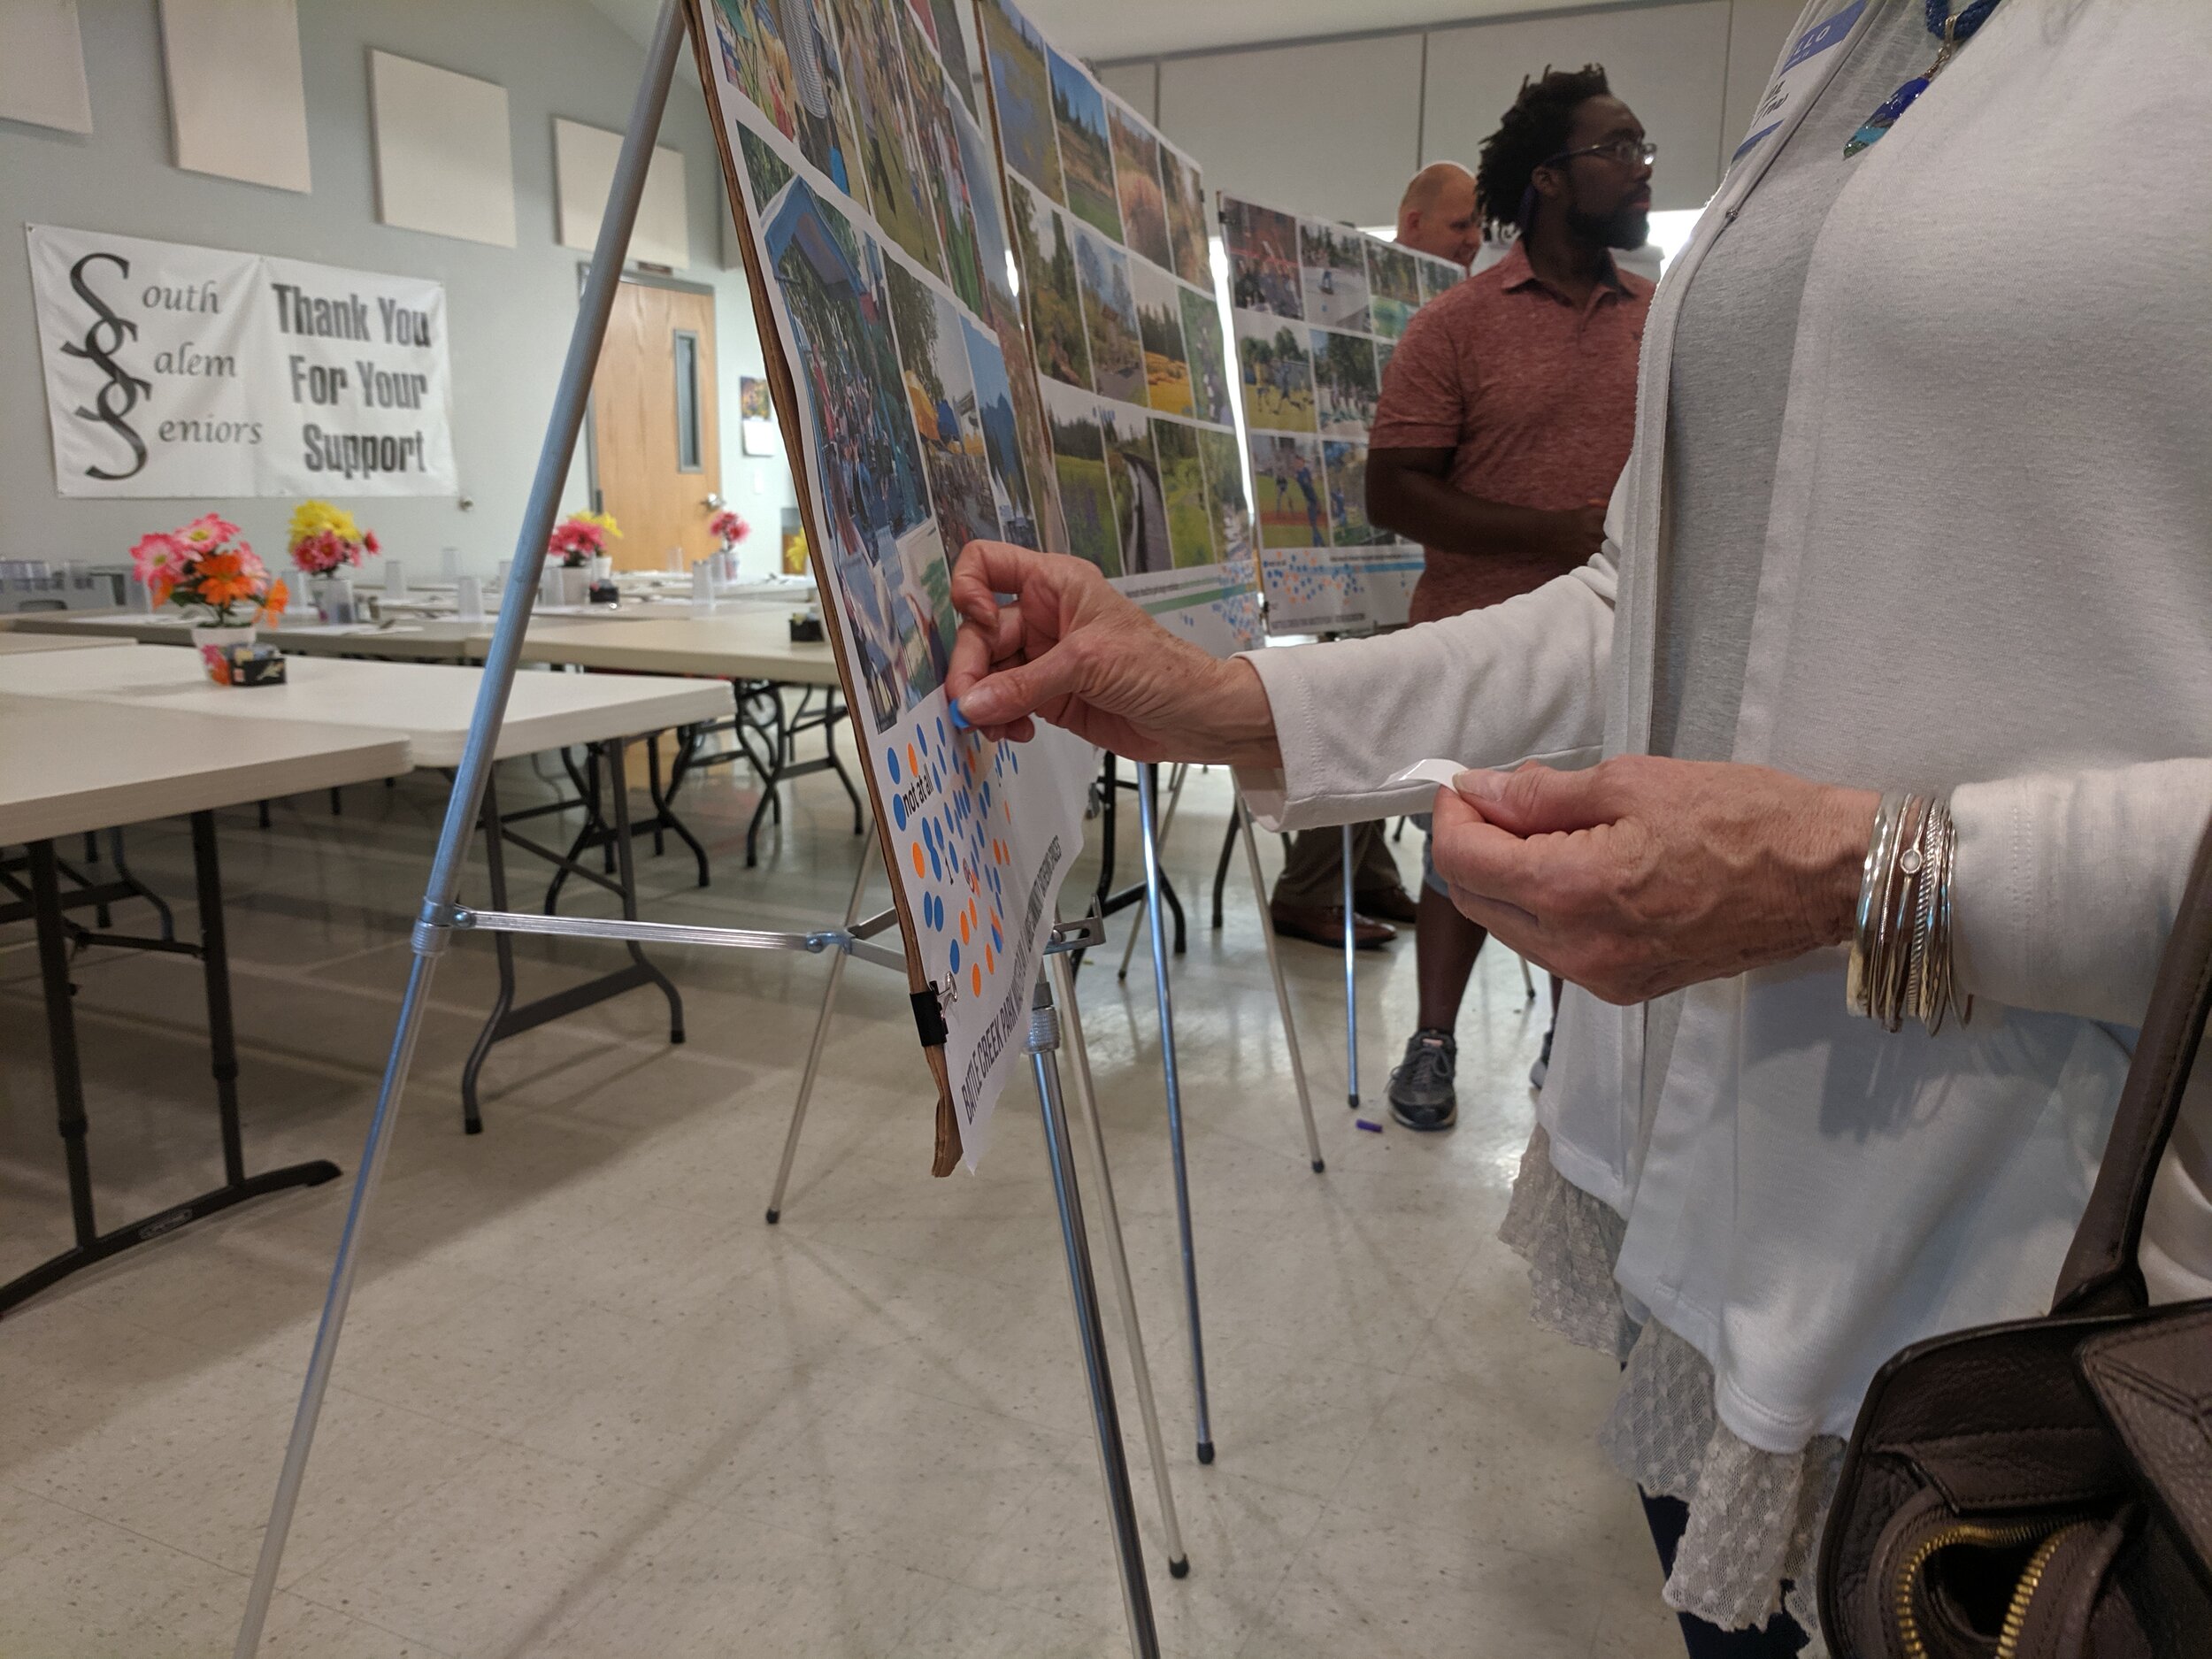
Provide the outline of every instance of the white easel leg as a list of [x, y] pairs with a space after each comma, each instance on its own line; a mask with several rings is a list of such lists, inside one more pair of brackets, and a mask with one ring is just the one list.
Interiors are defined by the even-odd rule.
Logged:
[[1249, 813], [1239, 800], [1235, 810], [1260, 919], [1260, 927], [1273, 983], [1312, 1170], [1318, 1174], [1325, 1170], [1295, 1026], [1294, 1013], [1271, 916], [1267, 892]]
[[[841, 950], [834, 952], [802, 1080], [795, 1103], [778, 1173], [766, 1212], [766, 1222], [772, 1225], [778, 1223], [802, 1130], [826, 1046], [826, 1041], [849, 955]], [[861, 902], [877, 848], [872, 838], [864, 841], [844, 918], [844, 927], [849, 932], [859, 917]]]
[[1138, 769], [1146, 893], [1160, 1033], [1194, 1393], [1198, 1462], [1210, 1464], [1215, 1452], [1210, 1425], [1181, 1106], [1164, 929], [1156, 803], [1157, 766], [1144, 764]]
[[1057, 1069], [1058, 1021], [1048, 979], [1041, 972], [1033, 995], [1026, 1048], [1032, 1057], [1078, 1330], [1111, 1521], [1133, 1653], [1136, 1659], [1158, 1659], [1159, 1647], [1143, 1565], [1141, 1546], [1107, 1357]]
[[1169, 1469], [1110, 1173], [1101, 1116], [1096, 1101], [1079, 1013], [1073, 975], [1063, 953], [1049, 956], [1053, 985], [1073, 1056], [1076, 1101], [1087, 1125], [1110, 1261], [1122, 1311], [1133, 1384], [1136, 1391], [1159, 1502], [1171, 1576], [1181, 1578], [1190, 1572], [1173, 1501]]
[[1348, 1066], [1348, 1098], [1349, 1107], [1356, 1111], [1360, 1104], [1357, 1010], [1355, 971], [1356, 940], [1354, 842], [1354, 826], [1348, 825], [1341, 827], [1341, 876], [1343, 921], [1343, 946]]

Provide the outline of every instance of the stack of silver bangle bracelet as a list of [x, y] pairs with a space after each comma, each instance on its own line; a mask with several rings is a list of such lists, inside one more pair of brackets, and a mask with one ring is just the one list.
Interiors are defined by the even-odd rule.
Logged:
[[1948, 1013], [1955, 1010], [1962, 1024], [1971, 1016], [1971, 998], [1960, 996], [1952, 972], [1952, 879], [1955, 835], [1947, 798], [1892, 791], [1881, 799], [1865, 858], [1847, 975], [1847, 1000], [1851, 1010], [1896, 1033], [1908, 1017], [1919, 1019], [1931, 1034], [1939, 1031]]

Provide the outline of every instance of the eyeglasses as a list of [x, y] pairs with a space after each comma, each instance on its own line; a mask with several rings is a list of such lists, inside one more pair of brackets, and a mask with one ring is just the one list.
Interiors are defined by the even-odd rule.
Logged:
[[1580, 156], [1603, 157], [1624, 167], [1654, 165], [1659, 147], [1650, 140], [1637, 141], [1622, 138], [1607, 142], [1561, 152], [1549, 157], [1540, 165], [1548, 166]]

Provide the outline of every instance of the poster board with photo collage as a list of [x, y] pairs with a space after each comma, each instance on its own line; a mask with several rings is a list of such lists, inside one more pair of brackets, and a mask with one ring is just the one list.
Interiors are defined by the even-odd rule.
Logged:
[[1053, 517], [1050, 457], [1007, 267], [995, 154], [975, 109], [951, 0], [689, 0], [692, 33], [759, 319], [771, 395], [790, 448], [808, 541], [900, 916], [918, 1020], [939, 1093], [935, 1172], [979, 1157], [995, 1097], [1023, 1060], [1021, 1039], [1060, 884], [1077, 850], [1093, 750], [1059, 733], [1020, 747], [988, 743], [952, 726], [942, 687], [956, 628], [948, 563], [970, 539], [1041, 542]]
[[1260, 561], [1270, 633], [1360, 630], [1402, 624], [1424, 561], [1423, 549], [1369, 522], [1365, 511], [1366, 457], [1385, 368], [1417, 310], [1462, 279], [1460, 266], [1342, 226], [1305, 219], [1222, 194], [1218, 209], [1227, 257], [1238, 384], [1250, 455]]
[[1224, 656], [1260, 643], [1257, 575], [1222, 319], [1210, 263], [1204, 192], [1197, 165], [1039, 30], [1010, 0], [975, 0], [977, 26], [1007, 194], [1006, 207], [1049, 442], [1064, 539], [1050, 545], [1088, 559], [1171, 630]]

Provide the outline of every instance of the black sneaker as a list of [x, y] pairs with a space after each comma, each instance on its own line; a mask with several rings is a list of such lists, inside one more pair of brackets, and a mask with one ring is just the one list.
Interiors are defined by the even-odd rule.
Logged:
[[1456, 1105], [1453, 1081], [1456, 1058], [1456, 1041], [1448, 1031], [1424, 1027], [1409, 1041], [1402, 1064], [1390, 1076], [1387, 1093], [1393, 1117], [1404, 1126], [1422, 1133], [1450, 1128], [1455, 1123]]

